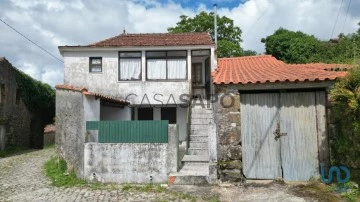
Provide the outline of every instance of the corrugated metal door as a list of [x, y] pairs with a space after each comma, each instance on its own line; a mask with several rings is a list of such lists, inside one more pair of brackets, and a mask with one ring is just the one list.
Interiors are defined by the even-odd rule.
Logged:
[[[308, 180], [313, 176], [318, 176], [317, 127], [317, 116], [324, 116], [323, 114], [317, 115], [315, 92], [295, 92], [293, 93], [270, 93], [248, 94], [241, 94], [241, 130], [243, 154], [243, 165], [244, 175], [250, 179], [275, 179], [281, 177], [286, 180], [291, 181], [301, 181]], [[275, 132], [279, 129], [280, 138], [275, 138]]]
[[266, 93], [264, 94], [241, 94], [241, 132], [242, 136], [243, 158], [244, 175], [250, 179], [275, 179], [281, 176], [280, 145], [280, 142], [274, 139], [273, 131], [275, 131], [279, 116], [279, 94], [275, 93]]
[[286, 136], [282, 136], [278, 139], [281, 143], [281, 157], [283, 173], [283, 179], [290, 181], [306, 181], [313, 177], [318, 177], [318, 163], [317, 140], [317, 128], [315, 92], [297, 92], [295, 93], [281, 93], [280, 98], [281, 109], [280, 112], [280, 125], [281, 133], [286, 133]]

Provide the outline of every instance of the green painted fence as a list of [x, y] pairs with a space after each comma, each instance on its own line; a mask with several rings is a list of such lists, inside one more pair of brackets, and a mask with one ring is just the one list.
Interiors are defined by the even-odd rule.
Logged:
[[98, 142], [101, 143], [168, 143], [168, 120], [156, 120], [152, 121], [86, 121], [86, 130], [98, 130]]

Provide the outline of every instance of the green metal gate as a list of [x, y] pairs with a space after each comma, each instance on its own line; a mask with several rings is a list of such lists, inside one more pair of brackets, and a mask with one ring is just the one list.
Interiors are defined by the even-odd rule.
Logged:
[[154, 120], [150, 121], [86, 121], [86, 130], [98, 130], [98, 142], [101, 143], [168, 143], [168, 120]]

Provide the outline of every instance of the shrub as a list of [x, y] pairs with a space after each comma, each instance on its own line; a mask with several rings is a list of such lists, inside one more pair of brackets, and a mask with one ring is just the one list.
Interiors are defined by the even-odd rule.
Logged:
[[344, 164], [348, 166], [356, 168], [360, 168], [360, 96], [360, 67], [355, 67], [349, 72], [348, 76], [343, 79], [337, 83], [330, 93], [330, 100], [332, 104], [332, 115], [334, 119], [336, 126], [336, 135], [333, 139], [332, 152], [334, 161], [339, 164]]

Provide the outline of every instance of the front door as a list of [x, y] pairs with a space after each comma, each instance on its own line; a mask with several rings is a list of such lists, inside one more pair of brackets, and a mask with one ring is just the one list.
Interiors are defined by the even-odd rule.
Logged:
[[316, 109], [317, 100], [316, 99], [316, 92], [293, 92], [289, 93], [272, 93], [250, 94], [241, 94], [241, 130], [243, 145], [243, 155], [244, 175], [250, 179], [271, 179], [282, 178], [288, 181], [305, 181], [318, 176], [318, 153], [317, 140], [318, 116], [325, 116], [325, 114], [319, 114]]

